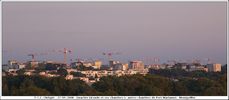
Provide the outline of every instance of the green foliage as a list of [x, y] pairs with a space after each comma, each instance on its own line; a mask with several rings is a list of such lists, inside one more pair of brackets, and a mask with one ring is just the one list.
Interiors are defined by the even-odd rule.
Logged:
[[[173, 75], [172, 71], [165, 70], [168, 72], [167, 74], [163, 72], [164, 75], [151, 75], [152, 74], [142, 75], [138, 74], [132, 75], [126, 75], [118, 77], [116, 76], [108, 76], [100, 78], [100, 81], [96, 82], [90, 86], [83, 81], [77, 79], [69, 80], [65, 80], [64, 74], [61, 75], [63, 76], [50, 78], [39, 76], [26, 76], [22, 75], [16, 76], [4, 76], [2, 79], [2, 88], [4, 96], [23, 96], [21, 95], [28, 96], [43, 96], [47, 95], [60, 96], [79, 96], [77, 95], [85, 96], [89, 95], [90, 96], [114, 96], [118, 95], [123, 96], [140, 96], [138, 95], [145, 96], [178, 96], [182, 95], [189, 96], [227, 96], [227, 73], [221, 74], [223, 73], [207, 73], [199, 71], [195, 72], [189, 73], [184, 78], [177, 74]], [[59, 72], [67, 73], [62, 68]], [[172, 75], [174, 77], [168, 77], [162, 76], [165, 75]], [[72, 74], [81, 75], [80, 73], [70, 73]], [[181, 70], [175, 70], [178, 71], [184, 72]], [[215, 74], [217, 76], [211, 76]], [[177, 78], [177, 81], [173, 80]]]
[[12, 95], [17, 96], [49, 96], [50, 94], [47, 90], [40, 88], [39, 88], [35, 86], [28, 86], [30, 87], [25, 87], [18, 89], [14, 90], [12, 93]]
[[39, 62], [38, 67], [35, 68], [36, 73], [38, 73], [44, 71], [45, 71], [46, 68], [45, 65], [46, 64], [40, 63]]
[[66, 76], [68, 74], [67, 70], [63, 68], [59, 68], [57, 71], [58, 74], [62, 76]]
[[9, 94], [9, 92], [8, 85], [4, 83], [3, 82], [2, 91], [4, 91], [3, 94], [4, 96], [8, 96]]
[[81, 73], [82, 72], [71, 72], [70, 74], [74, 76], [75, 77], [86, 77], [86, 75]]
[[25, 69], [20, 69], [15, 72], [19, 75], [24, 75], [25, 71]]
[[223, 67], [222, 65], [221, 72], [223, 74], [227, 73], [227, 65], [226, 63]]
[[[171, 82], [166, 78], [158, 76], [149, 75], [145, 76], [141, 75], [136, 74], [138, 75], [128, 76], [120, 76], [122, 77], [110, 76], [101, 78], [100, 81], [93, 84], [92, 87], [96, 89], [97, 91], [107, 93], [112, 93], [115, 95], [154, 95], [170, 95], [172, 91], [170, 88], [171, 84]], [[116, 93], [114, 92], [112, 91], [116, 91]]]
[[92, 91], [93, 89], [84, 82], [80, 80], [77, 79], [73, 80], [65, 80], [65, 78], [63, 77], [49, 78], [38, 76], [6, 76], [8, 77], [3, 77], [3, 95], [23, 95], [27, 96], [38, 95], [42, 96], [47, 95], [55, 95], [57, 96], [62, 95], [66, 95], [71, 96], [83, 94], [83, 93], [88, 94], [87, 91]]
[[[177, 79], [190, 77], [191, 78], [205, 78], [203, 77], [214, 80], [218, 80], [219, 77], [223, 76], [223, 74], [227, 73], [225, 72], [212, 72], [198, 71], [194, 71], [188, 72], [182, 69], [176, 68], [174, 69], [158, 69], [160, 70], [151, 69], [149, 70], [149, 74], [156, 75], [158, 75], [170, 78], [177, 78]], [[224, 67], [226, 66], [225, 64]]]

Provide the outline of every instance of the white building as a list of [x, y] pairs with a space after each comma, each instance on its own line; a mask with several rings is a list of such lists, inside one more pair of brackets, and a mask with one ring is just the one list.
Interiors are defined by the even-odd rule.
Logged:
[[93, 66], [93, 62], [82, 62], [85, 67], [89, 67]]
[[130, 68], [134, 70], [141, 71], [145, 70], [144, 69], [144, 63], [141, 61], [130, 61]]
[[18, 68], [21, 69], [25, 68], [26, 65], [24, 64], [18, 64]]
[[64, 78], [67, 80], [72, 80], [74, 78], [73, 75], [68, 75]]
[[23, 74], [26, 75], [31, 76], [32, 74], [32, 72], [28, 71]]
[[40, 72], [39, 75], [44, 76], [46, 76], [46, 72]]

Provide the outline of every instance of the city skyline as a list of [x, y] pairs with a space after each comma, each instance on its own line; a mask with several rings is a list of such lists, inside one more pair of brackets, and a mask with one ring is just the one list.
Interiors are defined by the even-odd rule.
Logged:
[[[121, 52], [121, 55], [114, 56], [114, 58], [124, 61], [154, 57], [160, 58], [161, 62], [172, 59], [195, 59], [209, 58], [218, 63], [225, 64], [227, 59], [226, 52], [226, 3], [154, 3], [156, 2], [148, 3], [76, 3], [11, 3], [3, 2], [3, 63], [12, 58], [21, 61], [26, 61], [32, 59], [27, 54], [45, 52], [56, 49], [61, 50], [64, 48], [68, 48], [72, 50], [72, 54], [67, 56], [74, 59], [81, 58], [106, 59], [102, 52]], [[38, 60], [52, 60], [63, 61], [63, 54], [59, 53], [37, 57]]]

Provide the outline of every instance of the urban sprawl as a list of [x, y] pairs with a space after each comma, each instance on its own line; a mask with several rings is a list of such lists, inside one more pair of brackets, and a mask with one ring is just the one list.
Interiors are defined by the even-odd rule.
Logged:
[[[121, 63], [120, 61], [110, 60], [108, 65], [103, 65], [101, 60], [80, 60], [67, 64], [66, 62], [60, 63], [61, 62], [48, 61], [44, 61], [40, 62], [36, 61], [33, 58], [33, 60], [22, 63], [15, 60], [9, 60], [8, 63], [3, 65], [3, 76], [9, 75], [13, 75], [14, 76], [18, 75], [17, 71], [22, 70], [24, 70], [22, 75], [29, 75], [27, 76], [36, 75], [47, 77], [55, 77], [64, 76], [66, 80], [79, 79], [86, 82], [87, 84], [91, 84], [95, 82], [100, 80], [101, 77], [106, 76], [112, 75], [119, 76], [126, 75], [141, 74], [145, 75], [150, 71], [148, 70], [169, 69], [176, 69], [174, 68], [182, 69], [186, 71], [194, 71], [199, 70], [207, 72], [220, 72], [221, 70], [221, 64], [215, 63], [209, 63], [204, 65], [199, 62], [184, 63], [182, 62], [175, 62], [159, 64], [151, 64], [145, 65], [144, 62], [139, 60], [129, 61], [129, 63]], [[60, 74], [60, 73], [64, 73], [59, 70], [65, 70], [65, 75]]]

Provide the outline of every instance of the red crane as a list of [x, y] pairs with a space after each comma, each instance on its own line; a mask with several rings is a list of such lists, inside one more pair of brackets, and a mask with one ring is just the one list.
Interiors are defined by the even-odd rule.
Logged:
[[58, 51], [64, 53], [64, 63], [67, 64], [67, 55], [68, 53], [72, 53], [72, 50], [70, 50], [66, 48], [63, 49], [65, 50], [60, 50]]
[[118, 52], [109, 52], [107, 53], [103, 52], [102, 54], [107, 56], [108, 58], [108, 60], [112, 60], [112, 55], [120, 55], [122, 53]]

